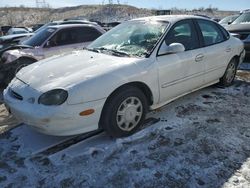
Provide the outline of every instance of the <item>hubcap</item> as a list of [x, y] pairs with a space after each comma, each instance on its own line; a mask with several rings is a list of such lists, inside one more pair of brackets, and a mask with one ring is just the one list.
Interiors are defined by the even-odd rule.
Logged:
[[122, 102], [118, 109], [116, 117], [117, 124], [120, 129], [124, 131], [130, 131], [135, 128], [141, 119], [143, 112], [143, 107], [141, 101], [136, 97], [129, 97]]
[[233, 81], [236, 71], [236, 67], [234, 63], [230, 63], [228, 69], [227, 68], [226, 79], [227, 83], [231, 83]]

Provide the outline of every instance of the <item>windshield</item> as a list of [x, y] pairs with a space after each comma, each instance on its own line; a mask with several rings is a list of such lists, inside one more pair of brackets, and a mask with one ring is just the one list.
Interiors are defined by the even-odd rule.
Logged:
[[35, 33], [37, 33], [46, 28], [50, 26], [57, 25], [58, 25], [58, 22], [52, 22], [45, 24], [36, 30]]
[[119, 25], [103, 35], [93, 42], [88, 48], [89, 50], [93, 50], [97, 52], [106, 53], [111, 53], [112, 55], [144, 57], [148, 55], [152, 50], [158, 41], [165, 31], [168, 25], [168, 22], [164, 22], [156, 21], [152, 22], [146, 21], [129, 21]]
[[45, 29], [44, 29], [34, 35], [28, 39], [22, 42], [22, 44], [34, 47], [39, 46], [41, 46], [45, 41], [49, 37], [56, 31], [56, 28], [47, 28]]
[[238, 15], [234, 15], [226, 17], [219, 22], [221, 24], [226, 24], [231, 23], [238, 17], [240, 16]]
[[250, 12], [246, 13], [244, 13], [237, 18], [232, 24], [250, 24]]

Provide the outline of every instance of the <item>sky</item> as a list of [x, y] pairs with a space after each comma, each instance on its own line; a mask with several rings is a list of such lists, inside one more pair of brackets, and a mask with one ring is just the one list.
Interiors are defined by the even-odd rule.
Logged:
[[[159, 9], [170, 9], [174, 7], [185, 9], [191, 9], [198, 8], [202, 7], [207, 8], [211, 6], [214, 8], [218, 8], [221, 10], [236, 10], [238, 11], [250, 8], [250, 0], [117, 0], [113, 0], [113, 3], [117, 3], [119, 1], [121, 5], [122, 4], [126, 4], [138, 7], [139, 8], [147, 8], [152, 9], [150, 8]], [[108, 0], [45, 0], [52, 8], [55, 8], [64, 7], [82, 5], [93, 4], [97, 4], [108, 3]], [[9, 6], [7, 7], [18, 6], [23, 5], [29, 7], [35, 7], [36, 5], [36, 0], [0, 0], [0, 7], [4, 7]], [[44, 0], [39, 0], [39, 1], [43, 1]]]

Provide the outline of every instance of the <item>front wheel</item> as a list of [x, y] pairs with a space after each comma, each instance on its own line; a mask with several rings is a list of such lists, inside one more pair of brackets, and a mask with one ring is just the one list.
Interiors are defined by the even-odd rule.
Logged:
[[234, 59], [232, 59], [229, 63], [225, 72], [223, 76], [220, 80], [220, 83], [219, 84], [223, 86], [228, 86], [232, 85], [233, 81], [234, 81], [237, 70], [237, 61], [234, 57]]
[[114, 137], [121, 137], [130, 135], [134, 133], [140, 126], [144, 121], [148, 106], [146, 98], [142, 91], [135, 87], [131, 86], [125, 86], [120, 89], [113, 95], [108, 100], [104, 107], [102, 116], [101, 121], [101, 125], [108, 134]]

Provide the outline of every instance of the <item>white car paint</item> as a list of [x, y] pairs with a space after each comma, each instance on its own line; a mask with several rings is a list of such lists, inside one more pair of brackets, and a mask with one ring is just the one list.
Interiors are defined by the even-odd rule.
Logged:
[[[64, 55], [50, 58], [24, 68], [18, 72], [15, 78], [4, 91], [4, 99], [6, 105], [17, 118], [41, 132], [54, 135], [69, 135], [81, 133], [97, 129], [103, 107], [107, 98], [119, 87], [132, 82], [139, 82], [145, 84], [150, 90], [152, 94], [152, 104], [149, 109], [155, 109], [179, 97], [196, 90], [218, 82], [223, 75], [230, 60], [235, 56], [239, 56], [239, 63], [241, 63], [244, 57], [244, 50], [242, 42], [231, 36], [227, 41], [211, 46], [183, 52], [161, 56], [156, 55], [162, 42], [158, 42], [154, 50], [148, 58], [134, 57], [117, 57], [101, 53], [97, 53], [88, 51], [74, 52], [68, 55]], [[63, 89], [68, 91], [68, 98], [66, 102], [58, 106], [47, 106], [38, 104], [37, 99], [44, 93], [53, 89]], [[171, 26], [182, 19], [198, 18], [193, 16], [161, 16], [159, 17], [142, 18], [137, 20], [168, 20]], [[80, 112], [90, 108], [94, 109], [95, 113], [88, 116], [79, 116]], [[24, 97], [22, 101], [15, 99], [11, 94], [12, 90]], [[201, 53], [204, 57], [200, 57]]]

